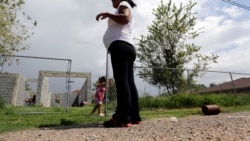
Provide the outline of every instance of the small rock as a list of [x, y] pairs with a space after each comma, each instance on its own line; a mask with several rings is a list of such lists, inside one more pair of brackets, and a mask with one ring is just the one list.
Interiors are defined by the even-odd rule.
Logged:
[[178, 119], [175, 117], [170, 117], [170, 121], [174, 122], [178, 122]]

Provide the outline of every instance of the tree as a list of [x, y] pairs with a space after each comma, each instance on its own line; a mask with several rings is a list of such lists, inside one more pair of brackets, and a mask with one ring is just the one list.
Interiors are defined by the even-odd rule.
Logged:
[[[195, 17], [196, 13], [192, 13], [192, 8], [197, 4], [190, 1], [187, 5], [183, 6], [181, 2], [178, 8], [171, 0], [165, 6], [162, 0], [161, 3], [157, 8], [153, 10], [153, 14], [155, 18], [152, 23], [152, 25], [148, 27], [148, 35], [141, 35], [138, 41], [138, 48], [137, 52], [139, 61], [142, 65], [147, 67], [140, 69], [138, 76], [153, 85], [159, 85], [166, 88], [169, 93], [175, 93], [179, 90], [188, 88], [189, 83], [194, 83], [193, 77], [200, 76], [199, 70], [207, 70], [209, 63], [216, 63], [217, 55], [211, 53], [211, 56], [203, 55], [197, 52], [202, 48], [190, 42], [195, 38], [201, 33], [201, 29], [195, 29], [195, 25], [197, 18]], [[188, 80], [184, 78], [185, 65], [189, 64], [193, 62], [193, 69], [188, 71]]]
[[1, 54], [8, 55], [13, 55], [18, 52], [23, 51], [29, 48], [29, 46], [25, 41], [34, 33], [29, 30], [32, 29], [37, 24], [36, 21], [32, 20], [29, 16], [24, 13], [26, 12], [22, 12], [22, 7], [25, 3], [24, 4], [24, 0], [0, 0], [0, 56]]
[[32, 89], [30, 86], [30, 84], [26, 83], [25, 84], [25, 90], [27, 91], [31, 91]]

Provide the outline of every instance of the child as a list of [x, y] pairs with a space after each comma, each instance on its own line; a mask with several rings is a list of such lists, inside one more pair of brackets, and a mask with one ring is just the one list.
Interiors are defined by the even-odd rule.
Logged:
[[100, 116], [104, 116], [104, 114], [102, 112], [102, 102], [104, 98], [106, 89], [106, 77], [104, 76], [102, 77], [100, 77], [98, 83], [96, 87], [95, 97], [94, 100], [95, 106], [90, 114], [91, 115], [93, 115], [98, 108], [98, 115]]

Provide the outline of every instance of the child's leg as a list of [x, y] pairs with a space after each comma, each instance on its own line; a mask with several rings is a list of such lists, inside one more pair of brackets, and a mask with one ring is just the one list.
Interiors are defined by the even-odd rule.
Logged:
[[102, 112], [102, 104], [99, 104], [98, 106], [98, 110], [99, 116], [105, 116]]
[[98, 107], [98, 105], [95, 105], [91, 113], [89, 114], [94, 114]]
[[102, 104], [99, 104], [98, 107], [98, 114], [102, 113]]

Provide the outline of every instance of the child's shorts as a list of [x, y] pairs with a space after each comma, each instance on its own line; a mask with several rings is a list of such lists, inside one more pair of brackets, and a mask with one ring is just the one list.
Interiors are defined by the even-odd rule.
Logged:
[[94, 101], [96, 105], [102, 105], [102, 101], [100, 101], [97, 99], [94, 100]]

